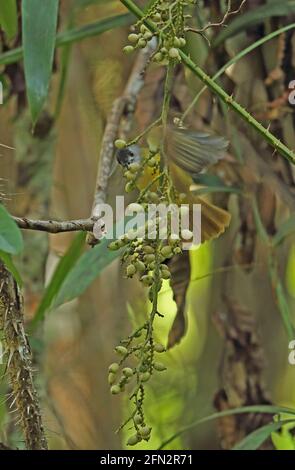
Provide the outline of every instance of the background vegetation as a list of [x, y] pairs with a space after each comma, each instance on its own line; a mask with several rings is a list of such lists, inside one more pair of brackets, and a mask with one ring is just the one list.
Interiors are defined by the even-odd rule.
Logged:
[[[158, 341], [174, 343], [163, 359], [169, 370], [148, 386], [146, 413], [153, 427], [152, 438], [137, 448], [206, 449], [230, 449], [241, 441], [244, 448], [294, 449], [294, 366], [289, 363], [289, 342], [294, 339], [295, 271], [294, 167], [291, 162], [294, 148], [294, 106], [289, 101], [291, 80], [295, 80], [295, 2], [291, 0], [247, 0], [240, 12], [227, 18], [227, 27], [218, 26], [205, 31], [207, 41], [202, 35], [189, 32], [184, 53], [210, 76], [220, 73], [215, 82], [286, 146], [279, 154], [266, 140], [207, 88], [190, 107], [204, 85], [192, 70], [177, 65], [171, 106], [178, 115], [191, 107], [186, 122], [197, 129], [210, 129], [229, 138], [230, 147], [227, 157], [196, 183], [216, 204], [230, 210], [233, 220], [225, 235], [194, 250], [178, 269], [174, 286], [166, 281], [160, 293], [160, 310], [166, 318], [157, 320]], [[5, 101], [0, 107], [1, 179], [0, 233], [1, 279], [8, 280], [11, 272], [24, 296], [25, 325], [32, 351], [34, 379], [38, 393], [46, 438], [50, 449], [117, 449], [125, 447], [127, 431], [116, 435], [115, 431], [128, 414], [129, 400], [110, 396], [106, 369], [115, 358], [113, 348], [147, 312], [148, 302], [138, 282], [124, 279], [119, 261], [103, 242], [90, 249], [85, 242], [85, 232], [49, 234], [38, 230], [18, 230], [32, 220], [90, 220], [102, 139], [115, 98], [122, 96], [136, 58], [122, 54], [133, 16], [120, 1], [100, 0], [53, 0], [41, 3], [36, 0], [6, 0], [0, 7], [1, 42], [0, 71]], [[24, 366], [11, 348], [27, 346], [24, 332], [12, 322], [7, 326], [5, 300], [17, 297], [14, 284], [10, 286], [0, 302], [0, 323], [5, 353], [2, 368], [0, 415], [0, 442], [12, 448], [43, 448], [42, 423], [35, 428], [36, 439], [26, 437], [22, 421], [18, 369]], [[132, 130], [142, 130], [159, 114], [165, 81], [165, 67], [153, 66], [148, 69], [142, 90], [138, 98]], [[224, 0], [204, 1], [191, 10], [196, 29], [221, 21], [229, 5]], [[123, 188], [122, 175], [118, 170], [110, 178], [107, 195], [110, 203]], [[216, 412], [225, 412], [225, 416], [197, 425], [199, 420]], [[228, 416], [227, 410], [256, 407]], [[137, 1], [142, 10], [154, 2]], [[241, 1], [232, 1], [232, 10], [238, 9]], [[282, 428], [280, 419], [289, 421]]]

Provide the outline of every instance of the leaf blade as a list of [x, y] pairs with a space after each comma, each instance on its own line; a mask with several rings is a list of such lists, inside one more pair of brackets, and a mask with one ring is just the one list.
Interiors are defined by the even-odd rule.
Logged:
[[17, 254], [21, 252], [23, 248], [23, 240], [21, 232], [19, 228], [7, 211], [4, 206], [0, 204], [0, 248], [3, 252], [8, 253], [13, 255]]
[[90, 250], [84, 253], [80, 258], [78, 262], [69, 273], [58, 294], [53, 303], [53, 308], [55, 308], [78, 297], [83, 294], [93, 281], [98, 277], [105, 267], [106, 267], [122, 253], [122, 250], [115, 251], [111, 251], [107, 248], [111, 240], [103, 239], [100, 243]]
[[2, 260], [6, 267], [13, 276], [19, 287], [22, 287], [23, 284], [21, 276], [18, 270], [13, 262], [11, 255], [0, 250], [0, 259]]
[[295, 214], [292, 214], [288, 220], [280, 226], [280, 227], [276, 234], [273, 238], [272, 240], [273, 244], [275, 247], [281, 244], [285, 239], [286, 238], [291, 235], [295, 232]]
[[[103, 33], [111, 29], [116, 28], [130, 24], [132, 21], [132, 15], [128, 14], [120, 14], [122, 15], [117, 15], [101, 20], [88, 24], [90, 25], [83, 26], [79, 28], [74, 28], [64, 32], [57, 34], [56, 39], [56, 47], [60, 47], [69, 44], [77, 42]], [[23, 54], [23, 47], [19, 47], [0, 54], [0, 65], [8, 65], [16, 62], [22, 58]]]
[[6, 35], [9, 40], [13, 39], [17, 33], [17, 9], [16, 0], [5, 0], [5, 2], [1, 2], [0, 11], [0, 24]]
[[51, 305], [54, 298], [57, 294], [64, 280], [79, 258], [83, 249], [85, 240], [86, 234], [85, 232], [79, 232], [76, 236], [68, 249], [65, 254], [60, 260], [48, 285], [45, 290], [44, 294], [39, 305], [32, 321], [31, 320], [30, 329], [34, 330], [39, 322], [43, 319], [46, 312]]
[[[205, 417], [199, 419], [188, 425], [183, 427], [173, 434], [168, 438], [162, 442], [160, 446], [157, 450], [161, 450], [167, 445], [175, 439], [186, 432], [202, 424], [222, 417], [234, 415], [238, 414], [251, 413], [276, 414], [285, 413], [290, 415], [295, 416], [295, 410], [289, 408], [277, 406], [269, 405], [254, 405], [252, 406], [248, 406], [227, 410], [221, 412], [217, 412]], [[295, 421], [295, 417], [294, 420], [292, 419], [291, 421]]]
[[283, 424], [290, 422], [294, 422], [294, 420], [287, 420], [285, 421], [279, 421], [270, 423], [261, 427], [261, 428], [257, 429], [245, 437], [245, 438], [232, 448], [232, 450], [256, 450], [270, 437], [271, 433], [277, 431], [281, 428]]
[[47, 97], [52, 70], [53, 61], [56, 38], [57, 19], [58, 15], [59, 0], [51, 0], [44, 5], [40, 6], [39, 0], [23, 0], [22, 5], [22, 19], [23, 41], [24, 65], [27, 93], [33, 124], [35, 124], [42, 109]]

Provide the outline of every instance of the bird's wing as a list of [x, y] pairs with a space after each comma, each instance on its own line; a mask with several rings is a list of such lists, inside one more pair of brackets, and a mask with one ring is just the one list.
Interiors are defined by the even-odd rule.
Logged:
[[165, 140], [165, 149], [168, 159], [171, 159], [177, 166], [190, 173], [195, 174], [199, 172], [223, 158], [228, 146], [228, 141], [222, 137], [208, 134], [210, 133], [200, 132], [181, 128], [169, 127], [167, 130], [167, 134]]

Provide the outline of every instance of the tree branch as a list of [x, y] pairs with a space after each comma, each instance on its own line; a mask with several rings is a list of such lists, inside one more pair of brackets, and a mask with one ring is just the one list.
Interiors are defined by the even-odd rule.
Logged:
[[[96, 183], [96, 187], [93, 206], [92, 210], [91, 219], [98, 220], [99, 206], [106, 202], [107, 194], [108, 183], [113, 161], [114, 149], [114, 142], [120, 133], [121, 138], [125, 139], [130, 131], [132, 122], [133, 115], [135, 111], [138, 96], [144, 84], [145, 71], [151, 55], [155, 49], [156, 43], [152, 41], [147, 47], [139, 53], [136, 60], [124, 91], [122, 95], [114, 101], [106, 126], [101, 146]], [[96, 237], [89, 237], [88, 243], [93, 244]]]
[[[110, 176], [113, 161], [114, 149], [114, 142], [119, 133], [122, 138], [126, 138], [131, 128], [133, 115], [135, 111], [138, 96], [144, 84], [145, 69], [156, 46], [155, 42], [151, 42], [148, 47], [143, 50], [139, 53], [122, 96], [116, 99], [113, 104], [105, 130], [101, 146], [93, 207], [91, 217], [87, 219], [82, 219], [66, 221], [46, 220], [34, 220], [26, 218], [12, 217], [18, 226], [22, 229], [41, 231], [49, 233], [56, 233], [80, 231], [92, 232], [96, 223], [98, 231], [102, 229], [98, 221], [97, 212], [100, 205], [106, 201], [109, 176]], [[88, 243], [92, 245], [97, 243], [97, 239], [92, 233], [88, 238]]]
[[94, 221], [91, 219], [83, 219], [67, 221], [41, 220], [34, 220], [26, 218], [13, 217], [13, 219], [19, 227], [19, 228], [33, 230], [42, 231], [50, 233], [57, 233], [79, 231], [90, 231], [93, 229]]

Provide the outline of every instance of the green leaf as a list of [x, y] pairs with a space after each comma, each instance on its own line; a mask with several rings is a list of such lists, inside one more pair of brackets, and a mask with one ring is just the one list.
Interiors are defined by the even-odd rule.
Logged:
[[272, 2], [262, 6], [255, 8], [251, 9], [247, 12], [237, 16], [231, 23], [218, 34], [216, 38], [213, 42], [213, 48], [218, 46], [227, 39], [254, 25], [263, 23], [266, 19], [271, 17], [278, 16], [277, 17], [288, 16], [295, 12], [295, 0], [288, 0], [284, 2], [278, 1]]
[[90, 285], [108, 265], [118, 257], [122, 251], [112, 251], [107, 248], [111, 240], [103, 239], [99, 244], [82, 255], [74, 267], [69, 273], [61, 287], [59, 292], [53, 303], [53, 307], [55, 308], [78, 297], [85, 292]]
[[286, 238], [295, 232], [295, 214], [292, 214], [288, 220], [284, 223], [281, 226], [272, 240], [274, 246], [277, 246], [281, 244], [285, 239]]
[[245, 437], [242, 441], [237, 444], [232, 450], [256, 450], [270, 437], [271, 433], [276, 431], [280, 429], [285, 423], [290, 423], [295, 421], [293, 420], [287, 420], [285, 421], [280, 421], [271, 423], [261, 427]]
[[0, 24], [6, 35], [9, 40], [14, 38], [17, 33], [17, 9], [16, 0], [5, 0], [1, 2], [0, 11]]
[[3, 252], [13, 254], [17, 254], [22, 251], [23, 247], [23, 240], [22, 235], [20, 230], [12, 218], [6, 210], [3, 205], [0, 204], [0, 248]]
[[[94, 22], [87, 25], [79, 28], [75, 28], [58, 34], [56, 38], [56, 47], [60, 47], [68, 44], [77, 42], [87, 38], [96, 36], [102, 33], [119, 27], [128, 25], [132, 23], [132, 15], [128, 14], [122, 14]], [[21, 59], [23, 55], [23, 47], [18, 47], [18, 48], [8, 51], [0, 55], [0, 65], [6, 65], [14, 63]]]
[[193, 180], [196, 185], [191, 185], [191, 192], [195, 195], [200, 195], [218, 192], [225, 192], [232, 193], [241, 194], [242, 192], [241, 188], [225, 185], [222, 180], [222, 179], [215, 175], [207, 174], [200, 174], [198, 175], [194, 175]]
[[197, 184], [208, 186], [221, 186], [223, 185], [223, 181], [219, 176], [212, 174], [207, 174], [197, 174], [193, 175], [193, 181]]
[[194, 195], [202, 195], [219, 192], [233, 193], [237, 194], [241, 194], [242, 190], [239, 188], [231, 186], [222, 185], [222, 186], [202, 187], [203, 188], [198, 187], [196, 190], [193, 185], [191, 191]]
[[19, 287], [22, 287], [23, 284], [21, 276], [19, 272], [13, 262], [12, 259], [11, 255], [0, 250], [0, 257], [6, 267], [13, 276]]
[[40, 2], [40, 0], [22, 0], [22, 23], [23, 37], [24, 65], [27, 93], [33, 124], [35, 124], [41, 111], [47, 97], [52, 70], [53, 61], [56, 38], [56, 32], [58, 12], [59, 0], [50, 0], [46, 2]]
[[[123, 14], [108, 18], [92, 23], [86, 25], [82, 27], [72, 29], [59, 34], [57, 37], [56, 45], [57, 47], [76, 42], [87, 38], [92, 37], [115, 28], [128, 25], [132, 22], [132, 16], [128, 14]], [[1, 56], [0, 58], [0, 64], [1, 62]]]
[[[224, 411], [211, 414], [211, 415], [201, 418], [186, 426], [180, 429], [164, 441], [163, 441], [158, 450], [162, 450], [165, 446], [184, 433], [202, 424], [222, 417], [234, 415], [239, 414], [249, 413], [272, 414], [278, 414], [285, 413], [290, 415], [295, 416], [295, 410], [289, 408], [277, 406], [267, 405], [255, 405], [251, 406], [247, 406]], [[295, 422], [295, 418], [291, 419], [293, 420], [288, 420], [288, 422]]]
[[75, 0], [74, 5], [77, 8], [84, 8], [89, 6], [90, 5], [103, 3], [107, 3], [110, 1], [108, 0]]
[[43, 319], [46, 312], [50, 307], [54, 298], [58, 293], [62, 285], [68, 274], [75, 264], [81, 255], [85, 242], [86, 232], [79, 232], [76, 236], [65, 254], [60, 260], [48, 285], [45, 290], [43, 297], [40, 303], [32, 321], [30, 325], [31, 330], [35, 328], [39, 322]]

